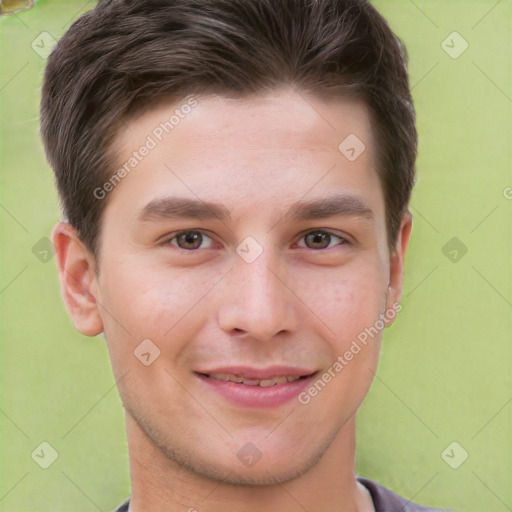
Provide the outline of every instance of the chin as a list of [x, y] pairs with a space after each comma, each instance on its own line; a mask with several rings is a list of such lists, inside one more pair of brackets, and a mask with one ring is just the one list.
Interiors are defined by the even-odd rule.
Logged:
[[211, 480], [221, 481], [225, 484], [236, 486], [267, 486], [281, 484], [291, 481], [298, 478], [308, 472], [318, 461], [321, 458], [322, 454], [314, 456], [307, 460], [300, 461], [296, 458], [290, 457], [290, 460], [284, 462], [281, 456], [279, 462], [274, 463], [271, 461], [267, 462], [259, 461], [252, 467], [248, 468], [240, 464], [227, 465], [223, 467], [205, 462], [197, 461], [197, 464], [192, 464], [188, 469], [195, 473]]
[[287, 434], [284, 439], [274, 435], [272, 440], [267, 439], [262, 442], [236, 441], [232, 438], [223, 442], [219, 438], [213, 439], [208, 435], [202, 444], [190, 443], [190, 439], [180, 443], [176, 436], [170, 436], [165, 430], [156, 428], [141, 414], [135, 414], [132, 409], [131, 416], [140, 428], [145, 438], [145, 443], [153, 447], [155, 456], [159, 452], [163, 459], [179, 473], [185, 473], [235, 486], [264, 486], [282, 484], [298, 478], [313, 468], [321, 459], [337, 435], [337, 428], [332, 432], [326, 432], [323, 440], [316, 436], [316, 442], [304, 442], [305, 436]]

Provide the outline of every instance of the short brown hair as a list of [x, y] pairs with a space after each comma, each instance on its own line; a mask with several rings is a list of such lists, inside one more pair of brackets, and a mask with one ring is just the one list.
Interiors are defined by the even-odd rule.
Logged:
[[101, 216], [107, 200], [97, 200], [92, 191], [107, 181], [117, 168], [112, 144], [120, 127], [129, 117], [157, 100], [182, 98], [191, 94], [214, 93], [244, 97], [288, 84], [301, 91], [321, 95], [360, 97], [369, 108], [377, 149], [378, 172], [385, 199], [387, 232], [390, 248], [395, 244], [402, 215], [407, 209], [414, 181], [417, 140], [414, 109], [408, 81], [406, 49], [381, 15], [366, 0], [103, 0], [93, 9], [76, 20], [58, 43], [49, 58], [45, 70], [41, 104], [41, 133], [47, 156], [54, 171], [63, 213], [92, 254], [97, 255]]

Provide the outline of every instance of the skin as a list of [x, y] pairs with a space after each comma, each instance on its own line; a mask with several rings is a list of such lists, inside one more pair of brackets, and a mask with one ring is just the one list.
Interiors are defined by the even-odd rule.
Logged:
[[[323, 512], [374, 511], [369, 492], [355, 480], [355, 418], [377, 368], [381, 335], [374, 337], [306, 406], [294, 399], [274, 407], [244, 407], [230, 402], [199, 380], [194, 370], [229, 364], [263, 368], [279, 363], [317, 370], [321, 376], [366, 328], [370, 327], [401, 298], [404, 258], [411, 230], [411, 215], [404, 214], [396, 246], [390, 250], [387, 240], [383, 194], [375, 167], [374, 144], [367, 108], [353, 99], [321, 99], [285, 89], [238, 100], [214, 95], [198, 97], [198, 105], [109, 193], [102, 221], [97, 274], [94, 260], [69, 223], [57, 223], [51, 236], [57, 252], [63, 299], [78, 331], [90, 336], [104, 333], [125, 412], [132, 481], [132, 512], [183, 510], [245, 512], [267, 510]], [[231, 211], [231, 220], [182, 218], [163, 218], [137, 222], [141, 210], [153, 199], [172, 195], [220, 203]], [[333, 193], [355, 196], [372, 210], [372, 216], [342, 215], [297, 221], [288, 220], [283, 214], [296, 201], [329, 197]], [[179, 105], [162, 102], [126, 124], [115, 144], [120, 166]], [[352, 163], [337, 148], [347, 135], [356, 133], [367, 149]], [[143, 339], [150, 339], [160, 349], [160, 356], [146, 367], [133, 353]], [[249, 264], [235, 250], [248, 235], [255, 239], [264, 252]], [[261, 452], [261, 458], [252, 468], [242, 464], [236, 453], [250, 442]], [[174, 236], [184, 230], [201, 230], [196, 242]], [[319, 240], [306, 234], [319, 229], [332, 233]]]

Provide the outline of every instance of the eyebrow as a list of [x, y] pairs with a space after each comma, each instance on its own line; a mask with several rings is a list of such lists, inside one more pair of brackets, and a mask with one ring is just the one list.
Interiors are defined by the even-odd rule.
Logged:
[[[144, 207], [137, 218], [138, 222], [146, 222], [180, 218], [192, 218], [200, 220], [206, 220], [217, 219], [223, 222], [228, 222], [231, 218], [230, 212], [224, 205], [200, 200], [182, 197], [163, 197], [152, 200]], [[370, 220], [374, 219], [374, 214], [371, 208], [358, 197], [351, 195], [332, 195], [326, 197], [298, 202], [292, 205], [282, 217], [286, 220], [294, 222], [338, 216], [348, 216], [359, 217]]]

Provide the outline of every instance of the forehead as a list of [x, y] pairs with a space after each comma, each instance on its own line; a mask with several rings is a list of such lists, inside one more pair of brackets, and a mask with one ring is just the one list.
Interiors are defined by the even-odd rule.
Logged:
[[[271, 93], [236, 98], [214, 95], [186, 98], [180, 101], [162, 100], [152, 105], [148, 110], [139, 112], [136, 118], [128, 119], [124, 124], [125, 128], [119, 133], [114, 146], [124, 156], [144, 141], [144, 137], [151, 136], [158, 145], [174, 143], [183, 157], [194, 157], [198, 150], [229, 150], [228, 154], [234, 153], [237, 149], [260, 152], [274, 149], [298, 151], [329, 151], [338, 150], [340, 145], [348, 136], [356, 136], [367, 148], [366, 156], [373, 157], [373, 137], [368, 109], [363, 101], [345, 97], [326, 99], [285, 88]], [[179, 144], [186, 140], [188, 144]]]
[[[212, 200], [230, 197], [242, 203], [244, 199], [255, 206], [262, 197], [273, 204], [292, 202], [312, 191], [309, 198], [325, 195], [341, 184], [343, 193], [363, 188], [379, 188], [374, 162], [374, 146], [368, 111], [362, 102], [350, 98], [322, 99], [288, 90], [281, 90], [269, 94], [236, 99], [213, 95], [186, 99], [180, 102], [161, 102], [127, 122], [115, 143], [119, 167], [133, 160], [136, 165], [112, 192], [109, 201], [129, 192], [131, 205], [139, 211], [159, 194], [186, 196]], [[134, 154], [143, 152], [144, 156], [134, 161]]]

